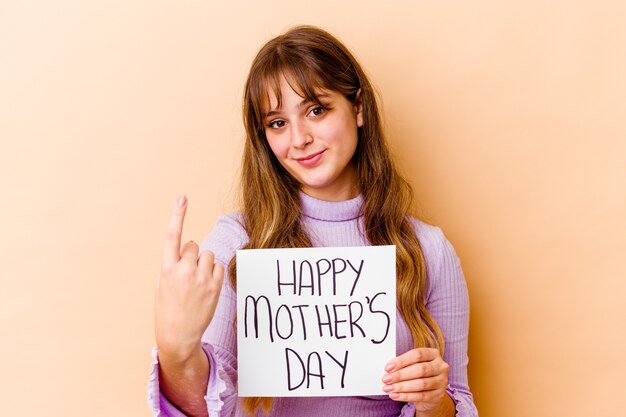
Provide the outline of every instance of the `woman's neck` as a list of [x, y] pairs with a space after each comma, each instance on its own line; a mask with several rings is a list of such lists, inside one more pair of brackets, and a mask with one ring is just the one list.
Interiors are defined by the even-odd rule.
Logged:
[[327, 201], [318, 199], [303, 192], [300, 192], [300, 204], [303, 215], [312, 219], [330, 222], [340, 222], [354, 220], [362, 215], [363, 196], [359, 194], [354, 198], [342, 201], [336, 202]]

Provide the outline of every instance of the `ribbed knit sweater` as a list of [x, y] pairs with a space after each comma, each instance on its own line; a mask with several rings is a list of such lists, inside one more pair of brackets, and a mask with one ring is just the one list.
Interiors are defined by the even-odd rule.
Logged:
[[[427, 279], [425, 293], [426, 307], [444, 335], [445, 346], [444, 361], [449, 364], [449, 382], [447, 391], [456, 404], [457, 417], [475, 417], [477, 413], [467, 382], [469, 306], [467, 288], [459, 260], [453, 248], [439, 228], [411, 217], [411, 222], [421, 247], [426, 264]], [[226, 274], [214, 318], [202, 337], [202, 345], [209, 359], [211, 371], [205, 398], [210, 417], [249, 417], [242, 409], [242, 398], [237, 397], [237, 341], [233, 326], [236, 309], [236, 295], [225, 268]], [[314, 247], [365, 246], [370, 244], [363, 232], [362, 196], [342, 202], [320, 201], [301, 192], [302, 224]], [[368, 417], [415, 416], [413, 405], [392, 400], [386, 395], [374, 396], [330, 397], [288, 397], [274, 398], [270, 417], [336, 417], [351, 416]], [[215, 226], [202, 243], [200, 253], [206, 250], [214, 252], [216, 261], [227, 266], [237, 251], [249, 241], [238, 214], [220, 216]], [[155, 347], [153, 354], [154, 360], [148, 388], [148, 401], [154, 416], [184, 416], [159, 390], [158, 352]], [[413, 348], [412, 336], [406, 323], [398, 311], [396, 323], [397, 355], [401, 354]], [[257, 417], [263, 416], [262, 411], [257, 411]]]

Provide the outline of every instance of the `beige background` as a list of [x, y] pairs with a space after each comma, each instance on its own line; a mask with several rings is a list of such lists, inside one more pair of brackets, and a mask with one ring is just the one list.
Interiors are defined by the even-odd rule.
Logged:
[[322, 25], [346, 42], [357, 55], [382, 93], [389, 137], [401, 167], [414, 185], [422, 217], [444, 228], [462, 260], [471, 295], [470, 382], [481, 417], [624, 416], [625, 336], [626, 167], [626, 3], [622, 1], [413, 1], [389, 3], [357, 1], [267, 2], [71, 1], [3, 0], [0, 4], [0, 184], [1, 188], [0, 393], [3, 416], [149, 416], [145, 391], [153, 341], [153, 281], [159, 266], [164, 229], [175, 197], [185, 192], [190, 201], [184, 239], [202, 240], [219, 213], [231, 210], [242, 143], [240, 100], [247, 68], [261, 43], [298, 22]]

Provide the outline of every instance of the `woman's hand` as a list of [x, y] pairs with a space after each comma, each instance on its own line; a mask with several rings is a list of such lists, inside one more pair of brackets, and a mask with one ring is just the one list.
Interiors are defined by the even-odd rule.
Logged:
[[183, 223], [187, 205], [186, 197], [182, 196], [178, 200], [171, 217], [166, 234], [163, 262], [156, 286], [155, 313], [155, 326], [157, 346], [161, 357], [166, 356], [175, 361], [183, 361], [189, 358], [200, 345], [202, 335], [211, 321], [218, 301], [224, 273], [222, 264], [214, 264], [214, 256], [212, 252], [204, 251], [198, 260], [198, 244], [190, 241], [180, 248]]
[[[415, 348], [397, 357], [389, 362], [385, 368], [386, 373], [381, 380], [385, 383], [383, 390], [388, 393], [391, 399], [406, 402], [413, 402], [417, 417], [422, 417], [454, 415], [454, 406], [451, 399], [445, 391], [448, 384], [448, 373], [449, 365], [442, 359], [438, 350], [431, 348]], [[452, 410], [451, 415], [447, 410]]]

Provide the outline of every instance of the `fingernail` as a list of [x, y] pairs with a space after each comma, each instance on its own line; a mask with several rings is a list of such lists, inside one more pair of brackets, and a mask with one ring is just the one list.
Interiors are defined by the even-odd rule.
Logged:
[[395, 365], [392, 361], [391, 363], [388, 363], [385, 367], [385, 371], [390, 372], [394, 370], [395, 369]]
[[394, 387], [393, 385], [386, 385], [383, 387], [383, 391], [388, 392], [386, 393], [391, 393], [389, 392], [393, 391]]
[[389, 397], [394, 400], [396, 400], [401, 396], [397, 393], [392, 393], [388, 395], [390, 396]]
[[185, 204], [186, 200], [186, 196], [183, 195], [178, 198], [177, 204], [179, 208], [182, 208]]
[[392, 376], [388, 374], [386, 374], [382, 379], [383, 382], [387, 384], [387, 383], [391, 382], [392, 378]]

